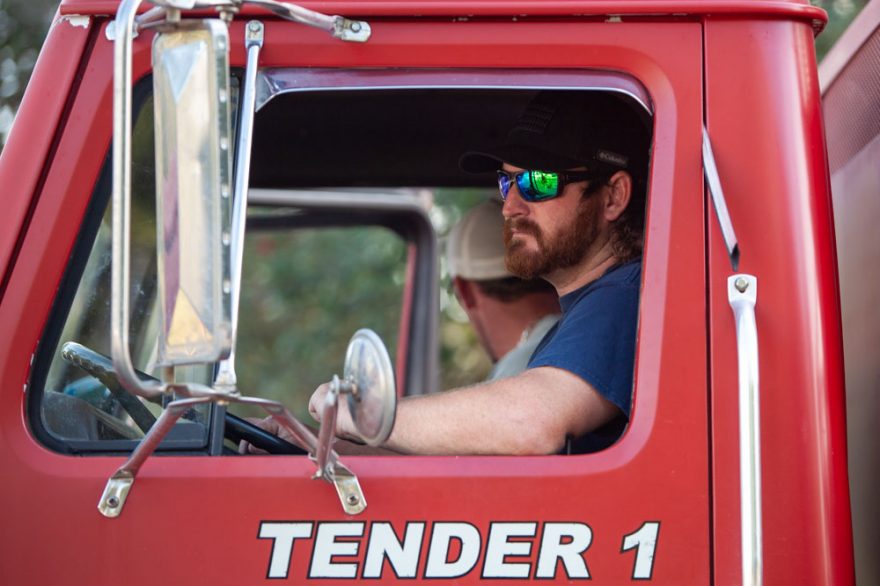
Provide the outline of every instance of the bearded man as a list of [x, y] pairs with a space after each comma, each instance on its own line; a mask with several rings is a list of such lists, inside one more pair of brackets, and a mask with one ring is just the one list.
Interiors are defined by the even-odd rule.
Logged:
[[[643, 124], [619, 98], [608, 93], [545, 91], [536, 95], [500, 147], [464, 154], [460, 166], [467, 172], [497, 171], [503, 209], [507, 268], [522, 278], [543, 277], [557, 289], [563, 316], [539, 344], [525, 372], [512, 377], [436, 394], [407, 397], [399, 402], [394, 428], [384, 447], [399, 453], [432, 454], [552, 454], [570, 451], [594, 451], [613, 443], [624, 430], [630, 413], [639, 300], [645, 169], [648, 151], [648, 133]], [[340, 407], [335, 429], [339, 437], [357, 440], [357, 434], [346, 408]], [[321, 385], [311, 397], [310, 412], [318, 420], [329, 385]]]

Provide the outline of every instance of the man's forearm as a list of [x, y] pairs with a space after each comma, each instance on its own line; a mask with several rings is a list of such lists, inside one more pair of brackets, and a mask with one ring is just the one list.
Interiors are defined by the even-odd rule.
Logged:
[[545, 388], [536, 392], [534, 384], [540, 381], [541, 377], [528, 372], [515, 377], [432, 395], [406, 398], [399, 403], [394, 429], [385, 445], [395, 451], [417, 454], [444, 454], [448, 455], [493, 454], [527, 455], [556, 453], [564, 444], [566, 432], [564, 419], [557, 417], [561, 405], [551, 406], [553, 389]]

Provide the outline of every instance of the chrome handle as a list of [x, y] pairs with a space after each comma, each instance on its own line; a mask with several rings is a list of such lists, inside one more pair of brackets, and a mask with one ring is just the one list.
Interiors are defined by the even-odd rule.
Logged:
[[736, 326], [738, 365], [739, 439], [740, 461], [741, 517], [742, 571], [744, 585], [759, 586], [763, 583], [761, 472], [760, 415], [758, 340], [755, 312], [757, 296], [757, 280], [755, 276], [739, 273], [728, 278], [728, 300], [733, 311]]

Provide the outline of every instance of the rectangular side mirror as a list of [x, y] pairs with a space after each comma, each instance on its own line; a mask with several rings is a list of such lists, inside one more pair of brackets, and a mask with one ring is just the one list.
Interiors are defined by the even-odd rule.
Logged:
[[160, 365], [172, 365], [214, 362], [228, 357], [232, 343], [230, 264], [231, 197], [231, 145], [228, 52], [229, 43], [226, 24], [218, 20], [184, 21], [178, 30], [156, 34], [153, 46], [153, 74], [155, 113], [158, 280], [161, 312], [158, 357]]

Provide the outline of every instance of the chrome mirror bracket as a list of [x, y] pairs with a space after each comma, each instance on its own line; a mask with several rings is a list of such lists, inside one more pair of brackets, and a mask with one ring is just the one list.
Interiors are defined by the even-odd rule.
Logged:
[[[116, 17], [104, 32], [114, 43], [112, 189], [112, 227], [111, 332], [112, 360], [114, 374], [123, 388], [134, 395], [153, 400], [175, 395], [183, 398], [171, 401], [128, 459], [109, 479], [98, 505], [100, 513], [111, 518], [120, 516], [139, 470], [183, 413], [196, 404], [240, 402], [260, 405], [293, 435], [299, 444], [316, 460], [319, 442], [312, 431], [294, 418], [284, 406], [276, 402], [243, 397], [238, 394], [231, 360], [224, 373], [231, 376], [219, 381], [215, 388], [193, 383], [183, 384], [139, 377], [132, 362], [129, 348], [131, 191], [132, 67], [133, 40], [141, 28], [157, 28], [163, 31], [191, 27], [181, 17], [180, 10], [214, 7], [227, 24], [245, 1], [239, 0], [151, 0], [155, 7], [139, 17], [136, 12], [143, 0], [121, 0]], [[365, 42], [370, 36], [369, 24], [336, 16], [328, 16], [297, 6], [269, 0], [247, 0], [252, 4], [266, 8], [284, 18], [323, 29], [341, 40]], [[324, 465], [316, 476], [334, 483], [346, 513], [355, 514], [364, 510], [366, 503], [355, 475], [339, 461], [329, 442], [321, 455]], [[246, 28], [246, 46], [248, 50], [248, 75], [255, 77], [263, 30], [262, 23], [253, 20]], [[236, 187], [241, 208], [239, 221], [244, 217], [248, 159], [240, 159]], [[243, 131], [240, 146], [243, 155], [249, 156], [251, 127]], [[223, 107], [228, 107], [228, 88], [222, 88], [218, 95]], [[216, 47], [226, 55], [229, 48], [224, 36]], [[224, 153], [228, 153], [229, 141], [223, 134], [219, 143]], [[250, 117], [244, 121], [252, 124], [254, 99], [250, 97]], [[227, 358], [233, 347], [218, 353], [221, 358]], [[228, 64], [216, 68], [228, 76]], [[228, 198], [227, 183], [222, 183], [221, 192]], [[239, 256], [236, 269], [240, 280], [241, 261]], [[232, 283], [224, 283], [224, 296], [230, 288]], [[253, 92], [254, 83], [247, 83], [246, 90]], [[231, 236], [224, 234], [224, 247]]]
[[[217, 10], [221, 19], [229, 23], [244, 4], [259, 6], [282, 18], [326, 31], [334, 37], [347, 42], [367, 42], [371, 35], [371, 28], [368, 22], [350, 19], [336, 15], [327, 15], [296, 5], [270, 0], [146, 0], [155, 5], [152, 9], [133, 19], [130, 25], [132, 36], [136, 37], [140, 29], [155, 26], [162, 23], [164, 19], [170, 22], [179, 18], [180, 11], [185, 10], [212, 8]], [[117, 40], [119, 15], [117, 12], [117, 19], [109, 23], [105, 31], [105, 35], [109, 41]]]
[[[318, 439], [310, 429], [296, 419], [285, 406], [278, 402], [262, 399], [227, 395], [223, 393], [212, 392], [201, 396], [191, 396], [171, 402], [166, 408], [126, 462], [115, 471], [108, 481], [98, 503], [98, 511], [107, 518], [115, 518], [121, 514], [140, 469], [180, 417], [191, 408], [199, 404], [215, 402], [223, 404], [236, 403], [256, 405], [262, 408], [290, 433], [296, 444], [307, 452], [313, 461], [317, 461]], [[325, 465], [319, 468], [313, 477], [334, 485], [345, 512], [352, 515], [362, 512], [366, 507], [366, 501], [356, 475], [338, 459], [338, 454], [329, 448], [324, 455]], [[177, 386], [175, 390], [184, 394], [188, 392], [187, 387]]]
[[126, 472], [117, 471], [109, 480], [99, 501], [98, 508], [102, 515], [109, 518], [114, 518], [120, 515], [123, 508], [130, 490], [134, 482], [134, 476]]
[[235, 355], [237, 335], [246, 222], [251, 152], [256, 98], [256, 80], [259, 56], [264, 41], [264, 25], [259, 21], [253, 20], [247, 23], [245, 34], [245, 47], [247, 51], [247, 62], [242, 86], [241, 113], [234, 171], [234, 181], [231, 234], [231, 348], [228, 357], [220, 362], [214, 384], [215, 388], [232, 393], [237, 393], [237, 377], [235, 369]]
[[[180, 417], [193, 406], [215, 400], [220, 397], [203, 396], [180, 399], [169, 403], [160, 416], [126, 462], [110, 477], [99, 501], [98, 508], [102, 515], [112, 518], [118, 517], [121, 513], [139, 470]], [[184, 392], [186, 389], [177, 389]]]
[[336, 489], [345, 513], [351, 515], [359, 514], [365, 510], [367, 504], [358, 480], [356, 476], [345, 466], [341, 463], [337, 461], [333, 468], [333, 472], [331, 480]]

